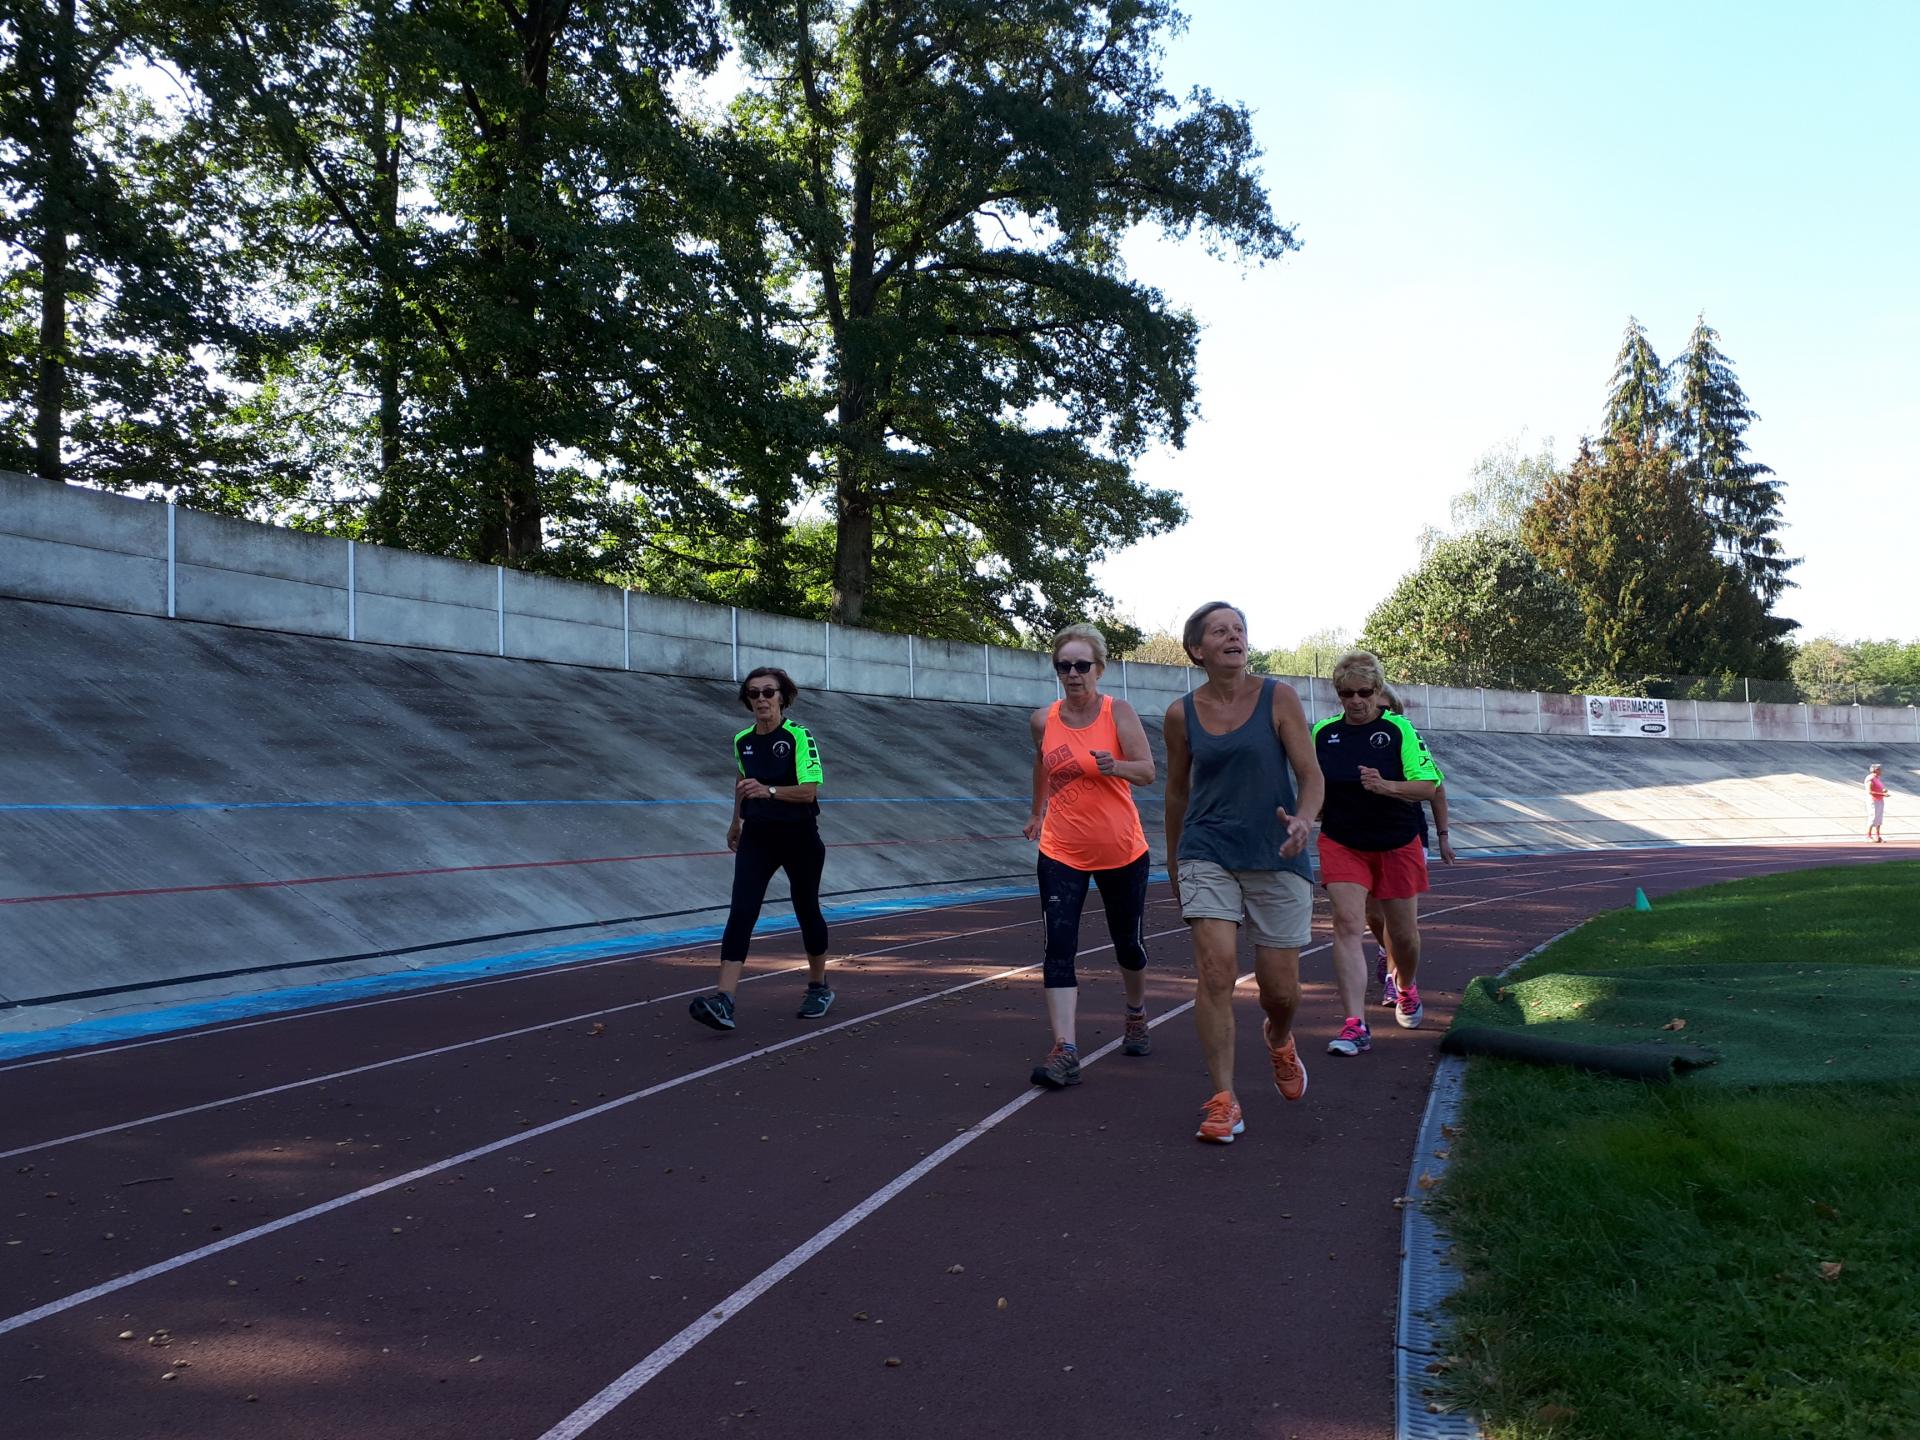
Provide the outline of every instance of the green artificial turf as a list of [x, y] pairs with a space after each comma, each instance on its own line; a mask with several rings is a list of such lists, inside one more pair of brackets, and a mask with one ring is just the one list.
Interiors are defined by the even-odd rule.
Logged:
[[[1920, 1436], [1920, 1093], [1913, 1022], [1920, 961], [1920, 866], [1892, 863], [1747, 880], [1656, 900], [1653, 912], [1606, 915], [1470, 998], [1459, 1023], [1532, 1023], [1577, 1039], [1684, 1040], [1721, 1050], [1723, 1062], [1661, 1086], [1499, 1062], [1474, 1061], [1443, 1200], [1469, 1283], [1454, 1303], [1456, 1353], [1442, 1378], [1495, 1439], [1908, 1440]], [[1657, 1028], [1676, 1017], [1689, 1021], [1684, 1032]]]

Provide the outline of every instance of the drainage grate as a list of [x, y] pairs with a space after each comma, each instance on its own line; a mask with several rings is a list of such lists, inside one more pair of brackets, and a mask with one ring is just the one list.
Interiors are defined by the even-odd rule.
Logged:
[[1450, 1161], [1435, 1154], [1450, 1148], [1441, 1126], [1452, 1123], [1461, 1101], [1466, 1062], [1458, 1057], [1440, 1058], [1417, 1141], [1403, 1209], [1401, 1279], [1395, 1349], [1396, 1399], [1396, 1440], [1483, 1440], [1477, 1422], [1466, 1412], [1437, 1412], [1429, 1407], [1437, 1403], [1429, 1392], [1428, 1364], [1447, 1353], [1448, 1320], [1441, 1305], [1461, 1287], [1461, 1276], [1447, 1258], [1452, 1240], [1431, 1211], [1419, 1182], [1422, 1175], [1443, 1179]]

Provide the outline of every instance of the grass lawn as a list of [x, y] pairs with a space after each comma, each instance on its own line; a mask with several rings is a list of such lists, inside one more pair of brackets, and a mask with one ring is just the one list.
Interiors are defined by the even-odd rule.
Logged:
[[[1875, 1011], [1856, 1021], [1855, 1004], [1881, 997], [1877, 1014], [1920, 1007], [1920, 864], [1894, 862], [1736, 881], [1658, 900], [1654, 912], [1600, 916], [1510, 978], [1576, 972], [1631, 991], [1635, 966], [1659, 977], [1665, 1002], [1693, 1017], [1687, 1033], [1724, 1051], [1724, 1064], [1664, 1086], [1484, 1060], [1474, 1061], [1445, 1195], [1449, 1221], [1470, 1279], [1454, 1306], [1456, 1358], [1446, 1380], [1497, 1440], [1592, 1437], [1614, 1440], [1915, 1440], [1920, 1420], [1920, 1048], [1885, 1044], [1869, 1069], [1826, 1068], [1817, 1047], [1775, 1072], [1764, 1062], [1781, 1040], [1780, 1013], [1814, 1013], [1828, 992], [1846, 995], [1846, 1010], [1818, 1016], [1831, 1032], [1872, 1035]], [[1778, 966], [1783, 984], [1771, 1016], [1745, 1014], [1770, 975]], [[1862, 986], [1857, 967], [1881, 967]]]

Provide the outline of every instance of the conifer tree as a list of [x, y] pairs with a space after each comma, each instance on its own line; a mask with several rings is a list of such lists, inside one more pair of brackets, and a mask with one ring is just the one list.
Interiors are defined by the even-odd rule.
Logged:
[[1611, 379], [1605, 425], [1605, 444], [1628, 442], [1643, 450], [1657, 449], [1667, 440], [1673, 417], [1669, 397], [1667, 372], [1646, 336], [1645, 329], [1636, 318], [1630, 316]]
[[1738, 567], [1751, 588], [1769, 609], [1791, 582], [1786, 574], [1799, 560], [1786, 557], [1778, 538], [1783, 484], [1773, 478], [1772, 468], [1749, 459], [1743, 434], [1756, 416], [1735, 376], [1731, 362], [1718, 345], [1719, 335], [1700, 315], [1684, 354], [1674, 363], [1678, 384], [1674, 439], [1694, 501], [1711, 526], [1717, 554]]

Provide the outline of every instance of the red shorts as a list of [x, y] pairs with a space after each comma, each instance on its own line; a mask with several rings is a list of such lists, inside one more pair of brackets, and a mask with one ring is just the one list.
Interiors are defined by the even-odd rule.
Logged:
[[1392, 850], [1382, 851], [1357, 850], [1341, 844], [1323, 834], [1318, 839], [1321, 884], [1352, 883], [1364, 886], [1374, 898], [1382, 900], [1408, 899], [1430, 889], [1424, 848], [1418, 838]]

